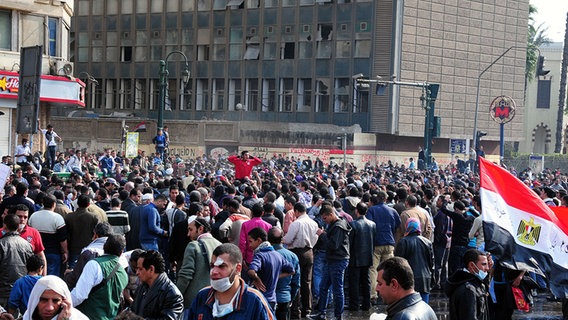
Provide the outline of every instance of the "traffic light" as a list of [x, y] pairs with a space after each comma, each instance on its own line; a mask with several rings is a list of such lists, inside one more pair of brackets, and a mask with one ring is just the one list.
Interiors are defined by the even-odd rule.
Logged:
[[547, 75], [550, 71], [551, 70], [545, 70], [545, 57], [539, 55], [538, 57], [537, 64], [536, 75], [539, 76], [543, 76]]
[[381, 96], [385, 94], [386, 89], [388, 85], [387, 83], [383, 83], [379, 82], [376, 87], [376, 94], [377, 96]]
[[480, 147], [480, 142], [481, 138], [487, 135], [487, 132], [479, 131], [477, 131], [476, 134], [476, 141], [475, 146], [478, 151]]

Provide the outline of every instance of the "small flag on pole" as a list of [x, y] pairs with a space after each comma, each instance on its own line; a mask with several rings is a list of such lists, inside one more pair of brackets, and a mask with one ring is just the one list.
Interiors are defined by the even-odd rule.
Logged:
[[134, 127], [134, 132], [146, 132], [146, 126], [145, 122], [142, 122], [138, 124]]

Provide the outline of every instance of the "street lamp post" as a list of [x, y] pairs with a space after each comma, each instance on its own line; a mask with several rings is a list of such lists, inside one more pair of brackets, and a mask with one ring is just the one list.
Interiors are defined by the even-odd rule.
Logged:
[[167, 55], [165, 60], [160, 60], [160, 70], [159, 97], [158, 120], [158, 131], [163, 129], [163, 123], [164, 111], [166, 100], [166, 94], [168, 75], [169, 75], [167, 62], [170, 56], [174, 54], [178, 54], [182, 56], [185, 62], [185, 66], [183, 72], [183, 81], [186, 85], [189, 81], [190, 74], [188, 60], [185, 54], [180, 51], [176, 50], [171, 52]]
[[[522, 46], [512, 46], [507, 49], [480, 73], [477, 79], [477, 85], [475, 109], [474, 119], [473, 138], [473, 146], [474, 150], [478, 150], [477, 129], [477, 124], [479, 104], [480, 88], [480, 81], [483, 74], [487, 71], [496, 63], [502, 58], [511, 50], [515, 48], [526, 48]], [[540, 52], [539, 48], [534, 47], [530, 47], [526, 49], [530, 49], [538, 51], [540, 57]]]

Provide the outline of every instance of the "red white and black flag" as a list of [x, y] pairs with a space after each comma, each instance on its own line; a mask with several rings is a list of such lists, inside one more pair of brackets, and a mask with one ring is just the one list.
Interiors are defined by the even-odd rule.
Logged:
[[517, 178], [504, 169], [480, 156], [480, 191], [482, 202], [482, 212], [484, 224], [484, 233], [486, 244], [485, 249], [493, 254], [496, 260], [512, 269], [532, 271], [543, 274], [547, 277], [552, 293], [559, 298], [568, 298], [568, 208], [549, 208], [540, 197]]
[[145, 122], [141, 122], [134, 127], [134, 132], [146, 132], [146, 124]]

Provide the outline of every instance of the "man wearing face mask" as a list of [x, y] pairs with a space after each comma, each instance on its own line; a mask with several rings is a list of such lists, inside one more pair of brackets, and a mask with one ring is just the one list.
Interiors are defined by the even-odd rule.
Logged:
[[485, 320], [489, 319], [487, 290], [486, 278], [492, 266], [486, 255], [476, 249], [468, 249], [464, 255], [464, 260], [465, 268], [457, 270], [453, 275], [449, 277], [446, 289], [446, 293], [449, 298], [449, 304], [450, 308], [449, 312], [451, 320]]
[[187, 314], [194, 298], [201, 289], [209, 285], [209, 281], [208, 277], [209, 269], [212, 253], [217, 246], [222, 244], [212, 236], [210, 232], [210, 226], [203, 217], [198, 217], [192, 216], [188, 219], [192, 221], [187, 226], [187, 234], [191, 241], [186, 247], [183, 256], [183, 262], [178, 264], [179, 268], [176, 285], [184, 296], [185, 313]]
[[192, 320], [210, 320], [220, 318], [229, 320], [234, 319], [275, 319], [270, 307], [261, 292], [248, 286], [239, 276], [242, 269], [242, 254], [239, 248], [235, 245], [230, 243], [219, 245], [212, 253], [210, 277], [211, 281], [211, 287], [204, 288], [198, 294], [191, 306], [187, 319]]
[[31, 154], [31, 150], [28, 143], [28, 139], [24, 138], [23, 140], [22, 138], [22, 144], [17, 146], [15, 150], [15, 153], [14, 157], [16, 158], [16, 163], [21, 167], [22, 167], [26, 166], [28, 162], [28, 158], [29, 158]]

